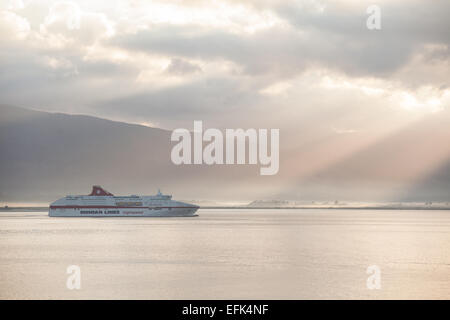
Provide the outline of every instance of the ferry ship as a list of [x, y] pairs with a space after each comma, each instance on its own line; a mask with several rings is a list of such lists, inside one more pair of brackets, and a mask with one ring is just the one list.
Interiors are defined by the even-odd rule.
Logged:
[[89, 195], [67, 196], [57, 200], [50, 204], [49, 209], [49, 216], [54, 217], [190, 217], [195, 216], [199, 206], [172, 200], [172, 195], [163, 195], [159, 190], [157, 195], [151, 196], [139, 196], [135, 195], [125, 196], [116, 196], [99, 186], [93, 186], [92, 191]]

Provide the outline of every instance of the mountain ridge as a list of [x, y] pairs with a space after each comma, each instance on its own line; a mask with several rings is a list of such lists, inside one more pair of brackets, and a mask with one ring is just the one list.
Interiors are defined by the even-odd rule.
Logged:
[[[153, 194], [159, 188], [181, 199], [215, 199], [219, 201], [252, 201], [249, 199], [282, 199], [328, 201], [420, 201], [449, 201], [450, 187], [450, 147], [446, 142], [450, 137], [446, 124], [450, 116], [449, 112], [427, 117], [416, 123], [347, 156], [336, 160], [320, 170], [314, 169], [315, 159], [336, 151], [337, 146], [352, 142], [351, 137], [336, 136], [335, 149], [326, 149], [319, 142], [312, 147], [292, 151], [281, 139], [280, 150], [280, 172], [273, 176], [259, 176], [259, 165], [174, 165], [170, 159], [171, 149], [174, 144], [170, 139], [171, 131], [142, 125], [105, 119], [88, 115], [74, 115], [62, 113], [51, 113], [3, 104], [0, 108], [0, 202], [42, 202], [51, 201], [67, 194], [86, 194], [94, 184], [102, 185], [115, 194]], [[296, 134], [301, 138], [302, 129]]]

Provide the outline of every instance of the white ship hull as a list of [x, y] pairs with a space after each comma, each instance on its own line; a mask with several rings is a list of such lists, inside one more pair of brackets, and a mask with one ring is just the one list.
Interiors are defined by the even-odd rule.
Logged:
[[187, 207], [185, 208], [171, 208], [157, 209], [145, 208], [125, 209], [119, 208], [115, 209], [113, 208], [85, 208], [81, 209], [71, 208], [49, 208], [49, 216], [54, 217], [176, 217], [197, 216], [195, 213], [198, 208], [191, 208]]
[[90, 195], [83, 196], [67, 196], [52, 203], [49, 208], [49, 216], [52, 217], [193, 217], [198, 209], [198, 206], [182, 202], [172, 200], [170, 195], [163, 195], [159, 193], [155, 196], [115, 196], [98, 186], [94, 186]]

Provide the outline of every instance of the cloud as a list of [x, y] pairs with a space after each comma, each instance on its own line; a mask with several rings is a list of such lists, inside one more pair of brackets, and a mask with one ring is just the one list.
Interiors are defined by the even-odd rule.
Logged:
[[[203, 119], [210, 125], [219, 125], [229, 117], [233, 118], [236, 113], [249, 113], [249, 105], [260, 99], [256, 93], [240, 87], [239, 82], [224, 78], [202, 78], [197, 81], [155, 90], [146, 90], [116, 99], [106, 99], [94, 107], [117, 117], [124, 117], [133, 114], [133, 122], [142, 122], [146, 119], [150, 119], [166, 128], [172, 128], [182, 126], [191, 126], [194, 120]], [[123, 108], [124, 104], [128, 108]], [[216, 116], [220, 114], [220, 119]]]
[[49, 8], [49, 12], [40, 26], [40, 33], [45, 37], [54, 38], [58, 38], [63, 44], [73, 42], [78, 44], [89, 45], [103, 38], [112, 36], [115, 32], [112, 24], [108, 19], [105, 14], [94, 12], [85, 12], [80, 9], [79, 5], [73, 2], [65, 1], [55, 3]]
[[[450, 22], [445, 17], [450, 8], [450, 3], [446, 1], [436, 1], [431, 5], [422, 1], [385, 1], [380, 4], [382, 27], [381, 31], [371, 31], [367, 29], [365, 23], [367, 16], [364, 9], [368, 6], [362, 3], [351, 7], [344, 1], [327, 2], [323, 10], [304, 10], [303, 7], [290, 2], [279, 5], [275, 10], [284, 17], [298, 30], [309, 34], [312, 41], [310, 46], [326, 64], [330, 65], [334, 64], [348, 74], [389, 76], [392, 72], [409, 62], [409, 59], [413, 54], [422, 51], [427, 44], [441, 44], [448, 47], [450, 40], [445, 30], [450, 30]], [[450, 57], [446, 51], [445, 60]]]
[[181, 75], [186, 74], [197, 72], [201, 72], [201, 68], [197, 65], [181, 59], [175, 58], [173, 59], [172, 59], [169, 65], [166, 70], [170, 73], [175, 74]]
[[[450, 69], [447, 9], [450, 5], [444, 1], [431, 3], [420, 1], [381, 1], [382, 30], [373, 32], [365, 27], [366, 3], [350, 1], [221, 1], [212, 3], [204, 1], [172, 2], [136, 2], [118, 1], [116, 8], [103, 1], [49, 1], [3, 6], [0, 27], [2, 46], [0, 64], [7, 73], [0, 74], [0, 92], [5, 102], [54, 110], [76, 110], [106, 117], [116, 117], [129, 121], [161, 123], [168, 127], [176, 126], [179, 117], [170, 113], [176, 111], [188, 116], [209, 115], [219, 123], [231, 109], [249, 115], [256, 110], [275, 112], [277, 106], [298, 114], [307, 112], [316, 105], [340, 101], [343, 94], [349, 95], [348, 104], [357, 104], [364, 96], [375, 109], [381, 104], [402, 106], [409, 96], [423, 107], [417, 109], [435, 111], [446, 107], [446, 96]], [[260, 113], [260, 117], [275, 118], [269, 114]], [[322, 115], [328, 119], [334, 115]]]
[[27, 19], [20, 16], [10, 11], [5, 10], [0, 12], [0, 43], [9, 40], [22, 40], [26, 38], [30, 31], [30, 25]]
[[[270, 27], [251, 34], [243, 32], [239, 33], [218, 27], [193, 24], [181, 25], [165, 22], [150, 24], [145, 28], [132, 33], [123, 33], [112, 39], [110, 43], [123, 49], [189, 58], [208, 60], [227, 60], [239, 65], [244, 74], [256, 77], [269, 76], [276, 81], [298, 75], [310, 68], [322, 68], [340, 72], [353, 78], [372, 77], [389, 80], [396, 80], [407, 86], [419, 86], [424, 84], [443, 85], [435, 83], [432, 75], [426, 78], [412, 76], [413, 71], [416, 66], [418, 57], [425, 54], [428, 58], [419, 65], [426, 66], [431, 62], [431, 56], [440, 59], [440, 63], [448, 63], [450, 57], [448, 49], [449, 41], [445, 31], [450, 29], [450, 24], [443, 13], [450, 10], [449, 2], [439, 1], [437, 6], [430, 6], [426, 3], [417, 1], [396, 3], [384, 2], [382, 6], [383, 29], [379, 31], [368, 30], [364, 21], [367, 17], [364, 5], [350, 6], [342, 1], [326, 3], [309, 1], [304, 5], [286, 2], [268, 7], [287, 23], [276, 22]], [[437, 19], [429, 19], [424, 17], [433, 16]], [[410, 70], [409, 75], [405, 76], [406, 70]]]
[[0, 5], [0, 10], [16, 10], [24, 8], [24, 4], [22, 0], [4, 0]]

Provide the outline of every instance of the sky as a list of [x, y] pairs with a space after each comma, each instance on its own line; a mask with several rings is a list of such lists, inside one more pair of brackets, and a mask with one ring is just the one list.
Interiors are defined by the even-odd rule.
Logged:
[[[0, 5], [0, 102], [38, 110], [90, 115], [166, 129], [185, 128], [192, 129], [194, 120], [202, 120], [205, 126], [220, 128], [280, 128], [281, 148], [297, 155], [284, 160], [298, 177], [332, 168], [341, 161], [404, 131], [418, 132], [411, 129], [430, 119], [448, 116], [450, 98], [449, 1], [437, 0], [358, 1], [354, 0], [330, 1], [311, 0], [299, 1], [238, 0], [222, 1], [189, 0], [185, 1], [59, 1], [3, 0]], [[435, 152], [405, 175], [419, 181], [425, 175], [442, 166], [450, 159], [446, 148]], [[381, 30], [369, 30], [366, 25], [369, 15], [365, 10], [374, 3], [381, 9]]]

